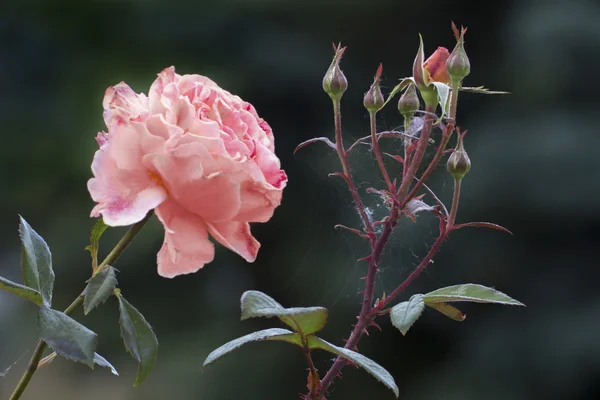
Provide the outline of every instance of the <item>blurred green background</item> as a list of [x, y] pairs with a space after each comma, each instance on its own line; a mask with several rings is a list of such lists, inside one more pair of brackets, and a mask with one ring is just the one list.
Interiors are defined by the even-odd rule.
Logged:
[[[600, 6], [593, 0], [530, 0], [491, 2], [425, 0], [313, 1], [256, 0], [186, 1], [8, 1], [0, 13], [0, 124], [3, 142], [0, 148], [0, 274], [20, 282], [18, 214], [23, 215], [51, 246], [57, 278], [54, 305], [62, 310], [82, 288], [90, 272], [89, 256], [84, 250], [93, 221], [88, 216], [93, 204], [86, 191], [97, 131], [104, 129], [101, 102], [105, 88], [122, 80], [144, 93], [160, 70], [174, 64], [180, 74], [199, 72], [252, 103], [275, 131], [277, 152], [290, 179], [282, 203], [271, 222], [252, 227], [263, 248], [253, 265], [220, 247], [215, 261], [198, 273], [169, 280], [157, 276], [155, 256], [162, 242], [162, 227], [154, 219], [116, 265], [123, 294], [151, 321], [161, 346], [155, 370], [142, 386], [132, 389], [136, 365], [123, 349], [117, 322], [117, 305], [114, 299], [85, 318], [81, 312], [75, 316], [99, 334], [99, 350], [122, 374], [118, 378], [101, 368], [94, 371], [60, 358], [38, 372], [22, 399], [295, 399], [306, 390], [306, 371], [301, 351], [285, 343], [250, 344], [202, 372], [201, 363], [212, 349], [242, 334], [279, 324], [274, 320], [239, 322], [239, 296], [248, 288], [264, 291], [286, 306], [326, 305], [332, 313], [322, 337], [341, 346], [358, 311], [365, 265], [354, 261], [366, 254], [366, 244], [332, 227], [338, 223], [357, 226], [358, 219], [343, 183], [326, 175], [339, 169], [336, 157], [320, 143], [292, 155], [295, 144], [314, 136], [332, 136], [331, 102], [321, 90], [321, 79], [331, 60], [333, 41], [349, 46], [342, 64], [351, 86], [342, 101], [346, 140], [368, 134], [368, 119], [361, 102], [379, 62], [384, 64], [384, 84], [389, 91], [401, 77], [409, 75], [421, 32], [429, 55], [438, 45], [453, 47], [450, 20], [469, 27], [466, 46], [473, 69], [465, 84], [512, 91], [512, 96], [462, 95], [458, 116], [459, 126], [470, 129], [465, 143], [474, 167], [465, 179], [459, 221], [493, 221], [512, 229], [514, 237], [492, 230], [465, 229], [455, 233], [434, 262], [404, 296], [466, 281], [493, 286], [528, 304], [526, 309], [477, 304], [461, 306], [469, 317], [461, 324], [428, 310], [404, 338], [387, 320], [360, 343], [360, 350], [394, 374], [403, 399], [600, 399], [600, 298], [597, 253], [600, 236], [600, 133], [598, 128], [600, 52]], [[7, 398], [24, 370], [37, 337], [35, 306], [7, 293], [0, 293], [0, 372], [12, 366], [0, 383], [0, 398]], [[405, 220], [387, 248], [377, 282], [377, 293], [390, 292], [413, 268], [437, 234], [436, 220], [421, 215], [417, 225]], [[331, 392], [331, 399], [393, 399], [393, 395], [365, 372], [348, 367]], [[351, 157], [360, 188], [383, 186], [366, 147]], [[429, 183], [445, 201], [451, 199], [451, 183], [442, 167]], [[392, 129], [403, 123], [392, 105], [379, 119], [379, 129]], [[102, 241], [104, 255], [125, 229], [111, 229]], [[375, 197], [364, 196], [375, 215], [384, 215]], [[326, 353], [315, 357], [321, 372], [332, 362]], [[394, 151], [401, 142], [385, 142], [384, 149]]]

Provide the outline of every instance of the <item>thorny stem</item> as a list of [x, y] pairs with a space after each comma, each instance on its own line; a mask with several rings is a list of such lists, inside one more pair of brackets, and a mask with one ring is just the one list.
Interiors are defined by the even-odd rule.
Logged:
[[[461, 84], [455, 83], [451, 94], [449, 120], [445, 130], [439, 147], [434, 157], [421, 177], [409, 193], [408, 190], [411, 183], [424, 156], [433, 125], [433, 107], [427, 107], [422, 132], [414, 156], [408, 167], [408, 161], [405, 156], [402, 183], [397, 192], [400, 204], [392, 208], [391, 214], [385, 224], [384, 230], [374, 243], [369, 260], [368, 272], [365, 281], [365, 289], [360, 313], [358, 317], [358, 321], [344, 347], [348, 349], [354, 349], [362, 336], [375, 317], [414, 281], [430, 263], [447, 237], [451, 227], [450, 220], [440, 226], [440, 235], [421, 262], [409, 276], [391, 293], [374, 307], [373, 305], [374, 283], [380, 257], [389, 237], [397, 222], [396, 221], [405, 204], [410, 200], [436, 167], [454, 130], [459, 88]], [[317, 395], [311, 389], [310, 396], [317, 399], [324, 395], [347, 362], [344, 358], [338, 356], [321, 382], [320, 388]], [[458, 196], [455, 189], [455, 195], [451, 212], [455, 215], [458, 204]], [[336, 110], [336, 142], [338, 130], [339, 104]], [[347, 157], [339, 157], [343, 159], [347, 162]]]
[[[369, 258], [368, 272], [365, 281], [365, 290], [363, 296], [362, 307], [357, 322], [351, 334], [344, 347], [351, 350], [355, 348], [363, 334], [365, 333], [374, 316], [375, 315], [371, 315], [376, 274], [378, 270], [378, 266], [381, 254], [394, 227], [398, 216], [398, 208], [394, 207], [387, 222], [385, 224], [383, 231], [374, 244], [371, 255]], [[319, 393], [322, 397], [342, 369], [348, 363], [345, 358], [338, 356], [333, 364], [321, 382], [321, 388]]]
[[[96, 272], [98, 272], [107, 266], [112, 264], [116, 261], [154, 213], [151, 211], [143, 219], [132, 226], [125, 234], [100, 265]], [[37, 370], [44, 351], [47, 346], [46, 342], [40, 339], [37, 344], [26, 370], [11, 396], [9, 400], [15, 400], [19, 399], [25, 390], [34, 374]], [[65, 315], [72, 315], [84, 302], [83, 292], [64, 310]]]
[[346, 181], [363, 223], [368, 232], [373, 232], [373, 227], [366, 213], [365, 208], [353, 180], [349, 166], [348, 157], [343, 144], [341, 122], [341, 104], [340, 99], [334, 99], [333, 102], [336, 146], [336, 150], [342, 166]]
[[383, 309], [410, 285], [421, 273], [427, 267], [434, 257], [447, 237], [448, 231], [444, 229], [436, 240], [434, 244], [418, 266], [413, 271], [397, 288], [383, 299], [378, 306], [378, 308]]
[[[410, 159], [409, 150], [412, 143], [412, 140], [408, 138], [404, 138], [404, 158], [402, 174], [402, 178], [403, 182], [406, 178], [406, 175], [408, 171], [408, 164], [410, 163]], [[411, 121], [409, 118], [405, 118], [404, 123], [404, 129], [405, 133], [408, 133], [408, 130], [411, 125]]]
[[421, 177], [405, 198], [400, 197], [401, 203], [400, 208], [402, 209], [407, 202], [412, 198], [436, 168], [446, 148], [448, 142], [455, 128], [456, 114], [460, 84], [456, 83], [453, 86], [450, 99], [449, 120], [445, 130], [443, 133], [441, 142], [433, 159]]
[[[311, 381], [310, 380], [311, 386], [311, 400], [320, 400], [318, 396], [319, 388], [320, 384], [319, 383], [319, 377], [318, 373], [316, 369], [310, 353], [310, 349], [306, 343], [304, 344], [303, 353], [309, 368], [309, 372]], [[316, 388], [317, 390], [312, 390]]]
[[394, 192], [394, 188], [391, 181], [387, 170], [385, 167], [384, 162], [382, 158], [377, 135], [376, 128], [376, 118], [377, 112], [369, 112], [370, 118], [370, 127], [373, 153], [374, 153], [378, 164], [389, 192], [392, 193]]
[[425, 154], [432, 129], [433, 121], [433, 117], [430, 113], [435, 112], [435, 108], [429, 105], [426, 105], [426, 110], [427, 112], [424, 117], [424, 125], [420, 136], [417, 145], [414, 155], [398, 191], [398, 195], [399, 199], [404, 199], [412, 182], [417, 170], [420, 165]]

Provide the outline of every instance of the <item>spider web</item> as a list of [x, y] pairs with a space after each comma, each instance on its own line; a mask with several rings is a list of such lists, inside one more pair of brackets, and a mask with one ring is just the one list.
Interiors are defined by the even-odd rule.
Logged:
[[[310, 264], [315, 262], [315, 253], [321, 250], [326, 235], [330, 241], [329, 245], [343, 260], [344, 268], [333, 273], [326, 273], [321, 277], [322, 283], [316, 283], [312, 290], [319, 293], [318, 304], [326, 307], [331, 311], [342, 303], [359, 304], [364, 286], [364, 280], [359, 279], [367, 274], [367, 262], [357, 260], [368, 255], [370, 250], [367, 242], [354, 234], [345, 230], [338, 230], [332, 237], [329, 233], [334, 229], [329, 221], [322, 221], [313, 229], [314, 234], [296, 267], [283, 287], [288, 287], [297, 279], [308, 273]], [[438, 221], [433, 215], [420, 215], [416, 224], [406, 218], [402, 218], [399, 225], [391, 236], [381, 258], [376, 281], [375, 298], [380, 297], [384, 293], [390, 293], [412, 271], [422, 258], [438, 233]], [[367, 188], [383, 189], [385, 184], [372, 153], [370, 144], [356, 146], [350, 156], [350, 166], [355, 183], [365, 207], [367, 213], [372, 221], [380, 220], [390, 212], [378, 195], [366, 193]], [[329, 179], [329, 198], [323, 200], [333, 202], [339, 211], [339, 220], [335, 222], [353, 228], [361, 229], [360, 217], [345, 183], [339, 178]], [[324, 161], [309, 164], [312, 174], [321, 176], [341, 170], [337, 156], [333, 153]], [[403, 138], [381, 140], [382, 153], [403, 154]], [[402, 165], [385, 156], [384, 160], [392, 178], [400, 176]], [[353, 140], [366, 135], [350, 135], [348, 129], [344, 129], [346, 149]], [[390, 126], [383, 117], [380, 130], [399, 130], [398, 126]], [[437, 282], [434, 273], [427, 269], [422, 276]], [[448, 191], [444, 182], [438, 194], [446, 195]], [[428, 157], [432, 157], [433, 145], [428, 150]], [[439, 140], [439, 134], [434, 133], [434, 138]], [[429, 197], [428, 203], [434, 203]]]

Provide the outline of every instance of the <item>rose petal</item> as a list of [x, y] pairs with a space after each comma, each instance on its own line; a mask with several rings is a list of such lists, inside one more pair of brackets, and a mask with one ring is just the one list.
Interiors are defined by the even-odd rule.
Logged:
[[235, 175], [229, 173], [224, 167], [226, 160], [219, 164], [200, 142], [190, 142], [175, 146], [164, 154], [153, 154], [145, 157], [145, 163], [153, 166], [164, 183], [171, 197], [187, 209], [207, 220], [215, 222], [229, 221], [237, 215], [241, 207], [240, 192], [240, 186]]
[[247, 262], [254, 262], [261, 244], [251, 235], [249, 224], [245, 222], [229, 221], [230, 222], [215, 223], [207, 222], [206, 224], [210, 234], [220, 243], [224, 246], [235, 252], [244, 258]]
[[427, 74], [428, 73], [431, 81], [441, 82], [446, 84], [450, 82], [450, 78], [446, 70], [446, 62], [449, 57], [449, 53], [447, 49], [443, 47], [438, 47], [438, 49], [424, 62], [423, 67]]
[[169, 278], [184, 274], [194, 273], [213, 260], [214, 256], [214, 246], [208, 238], [208, 233], [202, 219], [186, 210], [174, 201], [169, 200], [160, 205], [156, 210], [156, 214], [165, 227], [165, 235], [163, 245], [157, 256], [159, 275]]
[[148, 115], [148, 100], [145, 95], [135, 93], [126, 83], [122, 82], [107, 89], [103, 100], [104, 114], [104, 119], [107, 127], [132, 120], [139, 121], [144, 120]]
[[130, 225], [143, 219], [148, 212], [163, 202], [168, 197], [165, 189], [152, 179], [150, 175], [144, 170], [123, 170], [118, 168], [114, 160], [108, 154], [104, 148], [96, 152], [92, 166], [92, 170], [95, 177], [88, 181], [88, 189], [93, 200], [98, 203], [91, 212], [92, 218], [102, 215], [105, 223], [111, 226], [121, 226]]
[[275, 208], [281, 203], [282, 195], [282, 190], [273, 188], [272, 186], [257, 182], [247, 181], [242, 184], [241, 189], [241, 206], [239, 212], [235, 218], [236, 221], [251, 222], [267, 222], [273, 215]]

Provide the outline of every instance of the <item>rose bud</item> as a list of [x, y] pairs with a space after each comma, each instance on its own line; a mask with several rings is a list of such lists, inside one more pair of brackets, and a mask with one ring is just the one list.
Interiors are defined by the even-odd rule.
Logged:
[[417, 94], [415, 84], [411, 83], [406, 90], [402, 95], [399, 100], [398, 105], [398, 109], [405, 119], [410, 119], [414, 115], [415, 111], [419, 110], [420, 106], [419, 98]]
[[379, 83], [382, 71], [382, 65], [380, 64], [376, 73], [374, 81], [370, 88], [367, 92], [364, 97], [363, 103], [365, 108], [370, 112], [378, 112], [383, 106], [385, 102]]
[[464, 149], [462, 137], [459, 136], [459, 140], [456, 148], [449, 158], [447, 162], [447, 170], [451, 173], [455, 180], [461, 180], [469, 171], [471, 167], [471, 162], [466, 151]]
[[454, 82], [461, 82], [470, 72], [470, 62], [464, 48], [464, 34], [467, 30], [463, 28], [459, 37], [457, 34], [457, 43], [451, 54], [446, 62], [446, 70], [448, 74]]
[[339, 45], [334, 47], [335, 53], [333, 60], [323, 79], [322, 86], [324, 91], [330, 96], [332, 100], [339, 100], [348, 87], [348, 83], [346, 78], [340, 68], [339, 63], [346, 48]]

